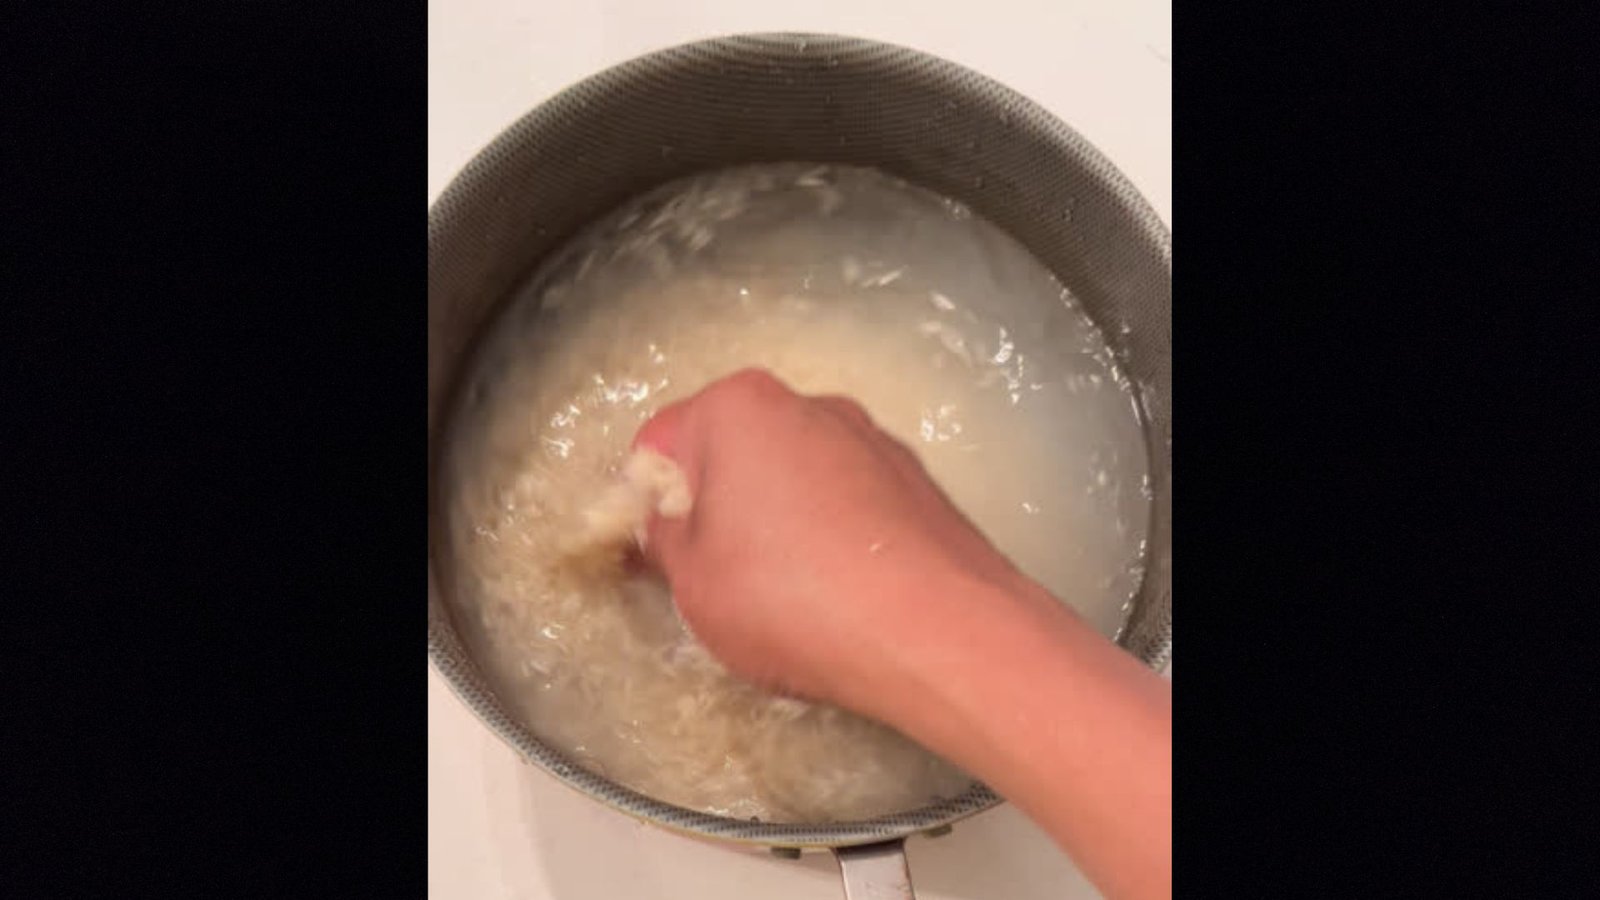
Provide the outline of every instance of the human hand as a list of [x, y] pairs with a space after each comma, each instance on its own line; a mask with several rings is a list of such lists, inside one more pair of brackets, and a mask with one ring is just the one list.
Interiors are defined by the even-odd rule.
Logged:
[[940, 492], [911, 451], [875, 426], [861, 406], [841, 397], [802, 397], [765, 372], [746, 369], [662, 410], [642, 428], [634, 443], [674, 459], [687, 478], [693, 506], [684, 517], [651, 517], [645, 551], [670, 580], [678, 610], [700, 640], [732, 671], [766, 686], [841, 705], [891, 724], [1016, 801], [1068, 851], [1107, 897], [1141, 899], [1171, 896], [1171, 686], [1096, 632], [1008, 562]]
[[911, 450], [875, 426], [862, 406], [844, 397], [798, 395], [769, 373], [751, 368], [719, 380], [693, 396], [663, 409], [640, 430], [634, 443], [672, 458], [685, 472], [694, 504], [683, 518], [651, 517], [646, 552], [670, 580], [678, 610], [698, 638], [732, 671], [763, 685], [865, 711], [863, 688], [895, 666], [896, 639], [908, 619], [946, 613], [939, 604], [976, 595], [962, 586], [998, 585], [1009, 589], [1024, 579], [939, 490]]

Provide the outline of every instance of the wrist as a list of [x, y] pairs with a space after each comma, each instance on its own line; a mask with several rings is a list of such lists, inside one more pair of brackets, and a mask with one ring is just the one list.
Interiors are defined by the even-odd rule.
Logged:
[[1002, 584], [949, 578], [929, 593], [920, 615], [909, 618], [863, 682], [856, 710], [886, 723], [982, 779], [994, 779], [997, 769], [1013, 769], [1029, 761], [1011, 758], [1005, 735], [1048, 732], [1071, 720], [1086, 725], [1107, 708], [1134, 709], [1149, 706], [1159, 679], [1033, 581], [1020, 577]]
[[875, 653], [840, 691], [849, 695], [846, 705], [920, 739], [929, 722], [951, 722], [975, 702], [993, 704], [987, 683], [1007, 668], [1040, 672], [1039, 661], [1062, 661], [1062, 638], [1076, 630], [1091, 631], [1077, 615], [1020, 573], [997, 583], [963, 572], [929, 570], [901, 589], [901, 613]]

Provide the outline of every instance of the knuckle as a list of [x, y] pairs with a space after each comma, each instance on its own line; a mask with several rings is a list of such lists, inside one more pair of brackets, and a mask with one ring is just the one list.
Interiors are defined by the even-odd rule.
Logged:
[[752, 367], [739, 370], [717, 381], [707, 390], [705, 397], [713, 406], [728, 403], [741, 404], [756, 400], [764, 400], [784, 394], [788, 389], [767, 370]]
[[827, 399], [829, 403], [842, 413], [861, 419], [868, 419], [868, 413], [864, 406], [854, 399], [846, 396], [838, 395], [830, 395]]
[[725, 383], [730, 387], [741, 391], [767, 393], [782, 387], [781, 382], [767, 370], [756, 367], [747, 367], [736, 372], [727, 379]]

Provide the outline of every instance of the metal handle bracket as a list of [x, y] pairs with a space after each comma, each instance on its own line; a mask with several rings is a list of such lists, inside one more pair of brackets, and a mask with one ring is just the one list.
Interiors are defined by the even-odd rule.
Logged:
[[915, 900], [904, 850], [904, 838], [872, 844], [834, 848], [834, 853], [840, 865], [847, 900]]

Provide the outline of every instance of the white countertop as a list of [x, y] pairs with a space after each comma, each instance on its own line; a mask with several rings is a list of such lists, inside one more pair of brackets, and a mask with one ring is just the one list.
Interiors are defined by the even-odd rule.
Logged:
[[[1170, 0], [990, 0], [980, 6], [931, 0], [816, 0], [803, 4], [727, 0], [669, 3], [640, 0], [574, 0], [565, 4], [519, 0], [429, 0], [429, 203], [467, 160], [505, 127], [550, 95], [589, 74], [647, 51], [709, 36], [758, 31], [811, 31], [871, 38], [924, 50], [978, 70], [1038, 101], [1090, 140], [1125, 173], [1171, 225]], [[843, 895], [834, 863], [824, 854], [792, 861], [680, 837], [639, 823], [583, 797], [523, 762], [472, 716], [430, 668], [428, 676], [429, 744], [429, 895], [432, 900], [594, 900], [672, 898], [798, 900], [840, 900]], [[1025, 900], [1097, 896], [1050, 840], [1010, 806], [1004, 806], [956, 825], [948, 837], [908, 841], [913, 878], [921, 900]]]

